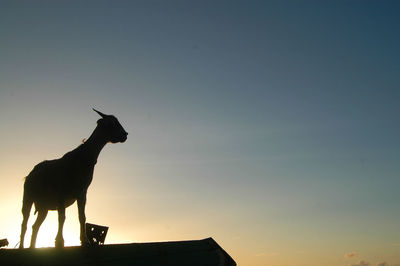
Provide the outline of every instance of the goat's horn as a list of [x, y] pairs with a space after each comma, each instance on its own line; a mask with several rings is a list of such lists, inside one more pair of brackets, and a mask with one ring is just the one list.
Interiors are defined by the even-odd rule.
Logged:
[[108, 115], [106, 115], [97, 110], [93, 108], [92, 109], [96, 112], [103, 118], [104, 118]]

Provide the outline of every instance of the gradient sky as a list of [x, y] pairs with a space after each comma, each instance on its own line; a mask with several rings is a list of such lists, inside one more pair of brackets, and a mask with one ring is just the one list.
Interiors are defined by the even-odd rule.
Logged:
[[[127, 143], [106, 146], [101, 153], [89, 191], [86, 212], [88, 222], [111, 226], [105, 243], [137, 242], [213, 238], [241, 265], [315, 266], [354, 265], [400, 265], [400, 128], [399, 124], [400, 74], [400, 1], [163, 1], [1, 1], [0, 6], [0, 218], [0, 238], [9, 238], [11, 248], [17, 244], [20, 231], [23, 178], [42, 160], [57, 158], [80, 144], [94, 129], [98, 116], [91, 107], [116, 115], [129, 134]], [[79, 245], [79, 227], [76, 204], [68, 209], [64, 235], [67, 245]], [[53, 246], [57, 228], [57, 213], [51, 212], [39, 231], [38, 245]], [[29, 225], [34, 222], [33, 211]]]

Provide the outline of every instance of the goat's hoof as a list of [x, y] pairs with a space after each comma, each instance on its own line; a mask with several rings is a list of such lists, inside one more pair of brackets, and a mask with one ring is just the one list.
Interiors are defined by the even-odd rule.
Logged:
[[89, 241], [87, 240], [85, 241], [81, 241], [81, 246], [84, 247], [90, 247], [91, 245]]
[[58, 248], [63, 248], [64, 246], [64, 240], [56, 240], [55, 243], [55, 247]]
[[83, 236], [85, 237], [81, 237], [81, 246], [84, 247], [90, 247], [91, 245], [90, 241], [88, 240], [87, 236]]

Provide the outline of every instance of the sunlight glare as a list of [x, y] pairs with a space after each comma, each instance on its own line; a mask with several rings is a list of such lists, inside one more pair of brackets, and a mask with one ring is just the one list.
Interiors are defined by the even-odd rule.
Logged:
[[[55, 239], [57, 234], [58, 226], [57, 212], [50, 212], [40, 228], [37, 239], [36, 246], [37, 248], [48, 247], [55, 247]], [[71, 224], [66, 221], [64, 225], [63, 234], [64, 242], [65, 246], [76, 246], [80, 245], [79, 234], [79, 227], [75, 223]], [[27, 232], [26, 241], [25, 245], [28, 245], [30, 242], [31, 232]]]

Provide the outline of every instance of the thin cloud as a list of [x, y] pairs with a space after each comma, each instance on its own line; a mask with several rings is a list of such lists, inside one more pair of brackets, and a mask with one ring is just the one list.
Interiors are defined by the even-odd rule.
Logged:
[[276, 252], [263, 252], [261, 253], [255, 254], [256, 257], [265, 257], [263, 256], [268, 257], [272, 257], [277, 256], [280, 254]]
[[356, 252], [351, 252], [347, 253], [343, 256], [346, 258], [353, 258], [358, 257], [358, 253]]
[[363, 260], [359, 261], [359, 262], [355, 264], [351, 264], [351, 266], [370, 266], [370, 263]]

